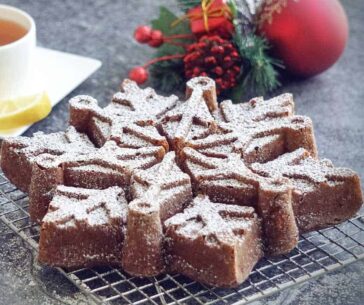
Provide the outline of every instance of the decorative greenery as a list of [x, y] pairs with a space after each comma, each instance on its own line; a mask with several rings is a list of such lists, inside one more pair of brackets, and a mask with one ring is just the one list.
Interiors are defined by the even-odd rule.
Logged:
[[282, 62], [268, 55], [269, 45], [265, 38], [258, 36], [253, 33], [248, 34], [244, 36], [239, 29], [239, 27], [236, 27], [236, 32], [232, 39], [238, 48], [240, 54], [243, 59], [243, 72], [240, 83], [232, 91], [233, 100], [240, 101], [242, 96], [248, 93], [256, 95], [263, 95], [275, 89], [281, 85], [278, 79], [279, 74], [276, 68], [284, 68]]
[[151, 21], [152, 28], [155, 29], [162, 31], [164, 35], [169, 36], [169, 35], [178, 34], [191, 34], [190, 30], [188, 20], [184, 20], [173, 26], [172, 25], [173, 23], [178, 17], [165, 7], [161, 5], [160, 9], [159, 16], [158, 18]]
[[[225, 93], [235, 101], [241, 101], [243, 96], [252, 95], [261, 95], [276, 89], [280, 84], [276, 68], [283, 68], [282, 63], [278, 60], [273, 58], [268, 55], [269, 46], [267, 41], [262, 37], [255, 35], [253, 29], [243, 33], [242, 27], [239, 23], [239, 12], [234, 0], [229, 0], [228, 4], [234, 16], [233, 21], [235, 28], [235, 33], [232, 39], [238, 50], [243, 60], [243, 66], [240, 81], [235, 88]], [[150, 68], [152, 84], [155, 88], [168, 92], [174, 91], [183, 88], [185, 82], [183, 58], [156, 62]], [[159, 17], [151, 22], [153, 29], [162, 31], [165, 37], [176, 35], [191, 35], [189, 20], [182, 20], [176, 24], [172, 24], [179, 18], [165, 7], [160, 7]], [[174, 40], [178, 45], [165, 43], [157, 49], [154, 58], [157, 58], [179, 54], [185, 54], [185, 49], [182, 45], [189, 45], [193, 40], [184, 39]], [[195, 6], [200, 5], [201, 1], [197, 0], [177, 0], [179, 6], [182, 10], [187, 11]]]
[[[180, 89], [183, 85], [184, 81], [183, 67], [183, 63], [182, 59], [175, 59], [173, 60], [157, 62], [151, 66], [150, 73], [152, 77], [152, 85], [156, 88], [168, 92]], [[165, 36], [168, 36], [178, 34], [191, 34], [188, 21], [182, 21], [175, 26], [171, 25], [178, 17], [165, 7], [160, 7], [160, 12], [159, 17], [151, 22], [153, 29], [162, 31]], [[157, 49], [154, 58], [157, 58], [165, 56], [185, 53], [185, 49], [182, 47], [166, 43]], [[183, 44], [189, 41], [183, 40]]]
[[172, 92], [176, 92], [184, 89], [184, 85], [185, 81], [183, 70], [183, 60], [170, 60], [168, 61], [163, 61], [153, 65], [150, 70], [151, 75], [153, 76], [151, 80], [151, 86], [164, 92], [168, 93]]

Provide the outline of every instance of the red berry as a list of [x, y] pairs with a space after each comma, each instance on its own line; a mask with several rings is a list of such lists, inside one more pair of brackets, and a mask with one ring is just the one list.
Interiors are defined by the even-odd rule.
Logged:
[[215, 67], [213, 71], [219, 76], [220, 76], [224, 73], [223, 69], [219, 66]]
[[152, 29], [148, 26], [138, 26], [135, 31], [134, 33], [134, 37], [137, 42], [142, 43], [146, 43], [151, 40]]
[[234, 49], [234, 48], [232, 44], [230, 43], [228, 43], [224, 45], [224, 48], [229, 51], [235, 50]]
[[241, 69], [241, 67], [239, 66], [233, 66], [233, 68], [236, 73], [240, 73]]
[[232, 66], [233, 64], [232, 60], [230, 56], [225, 56], [223, 60], [223, 66], [226, 68], [228, 68]]
[[135, 67], [130, 70], [129, 73], [129, 78], [134, 81], [138, 84], [142, 84], [146, 82], [148, 79], [148, 73], [146, 69], [144, 67], [140, 66], [139, 67]]
[[233, 51], [232, 53], [231, 51], [231, 55], [234, 59], [239, 58], [239, 55], [237, 51]]
[[215, 57], [211, 56], [209, 56], [205, 58], [204, 61], [207, 65], [216, 65], [216, 61]]
[[152, 30], [151, 34], [151, 38], [149, 42], [148, 43], [149, 46], [154, 47], [158, 47], [163, 44], [164, 41], [163, 34], [160, 30]]
[[216, 78], [215, 81], [217, 84], [221, 84], [222, 83], [222, 79], [220, 78]]
[[201, 70], [197, 67], [193, 68], [193, 74], [195, 75], [199, 75], [200, 71]]
[[211, 48], [211, 52], [214, 54], [223, 54], [224, 52], [224, 48], [221, 46], [216, 45]]
[[202, 49], [206, 47], [206, 43], [202, 41], [202, 42], [197, 43], [197, 48], [198, 48]]

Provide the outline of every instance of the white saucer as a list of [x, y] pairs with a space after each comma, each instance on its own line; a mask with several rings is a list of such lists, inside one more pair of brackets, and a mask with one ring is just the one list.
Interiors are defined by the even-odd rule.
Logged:
[[[37, 47], [36, 50], [34, 76], [33, 74], [31, 84], [32, 88], [39, 88], [39, 90], [45, 90], [49, 96], [53, 106], [59, 102], [68, 94], [84, 81], [102, 65], [101, 61], [94, 59], [72, 54], [39, 47]], [[0, 132], [0, 138], [12, 136], [18, 136], [25, 132], [31, 125], [30, 125], [19, 128], [10, 130], [5, 133]]]

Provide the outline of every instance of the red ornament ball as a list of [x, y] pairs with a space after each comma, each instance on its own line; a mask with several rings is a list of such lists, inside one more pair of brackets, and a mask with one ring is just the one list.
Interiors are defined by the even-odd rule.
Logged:
[[264, 2], [258, 18], [259, 34], [264, 35], [272, 45], [274, 53], [278, 58], [282, 59], [288, 71], [300, 76], [312, 76], [321, 73], [335, 63], [343, 52], [348, 38], [348, 22], [347, 17], [343, 8], [338, 0], [274, 0]]
[[148, 43], [149, 46], [154, 47], [158, 47], [163, 44], [164, 40], [163, 33], [159, 30], [152, 30], [151, 34], [151, 38]]
[[135, 67], [130, 70], [129, 73], [129, 78], [134, 81], [138, 84], [142, 84], [145, 83], [148, 79], [148, 72], [144, 67], [140, 66], [139, 67]]
[[141, 43], [145, 43], [149, 42], [151, 38], [152, 30], [149, 26], [138, 26], [135, 31], [134, 33], [134, 37], [137, 42]]

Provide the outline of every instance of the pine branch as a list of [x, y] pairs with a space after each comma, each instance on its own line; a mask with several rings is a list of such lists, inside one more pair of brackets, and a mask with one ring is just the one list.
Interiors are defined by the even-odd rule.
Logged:
[[151, 77], [152, 87], [161, 90], [166, 93], [182, 90], [185, 81], [184, 77], [183, 68], [183, 60], [171, 60], [169, 61], [164, 61], [156, 64], [151, 67], [150, 71], [152, 78]]
[[247, 30], [239, 22], [240, 18], [234, 19], [235, 33], [233, 40], [236, 45], [243, 60], [243, 73], [240, 84], [231, 92], [237, 101], [244, 95], [263, 95], [274, 90], [281, 85], [278, 79], [279, 75], [277, 68], [284, 68], [284, 67], [281, 61], [270, 56], [268, 53], [270, 47], [267, 40], [260, 36], [254, 35], [254, 29]]

